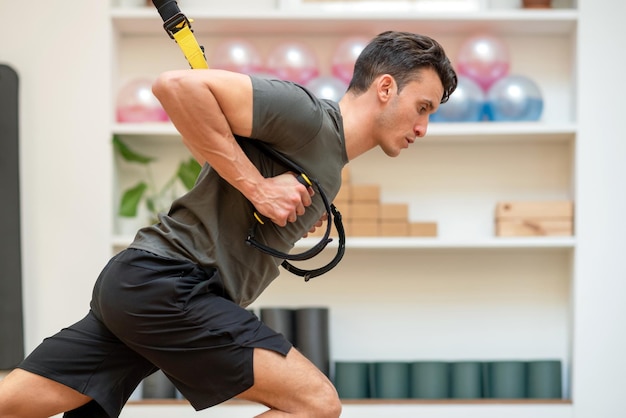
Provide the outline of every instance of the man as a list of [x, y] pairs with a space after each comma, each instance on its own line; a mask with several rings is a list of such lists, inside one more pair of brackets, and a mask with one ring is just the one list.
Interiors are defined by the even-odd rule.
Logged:
[[331, 199], [338, 193], [343, 165], [376, 146], [393, 158], [426, 132], [428, 119], [456, 88], [457, 77], [440, 44], [427, 37], [403, 32], [385, 32], [373, 39], [358, 58], [348, 91], [339, 103], [319, 100], [298, 85], [216, 70], [192, 70], [168, 72], [159, 77], [153, 89], [193, 155], [204, 167], [193, 190], [173, 203], [170, 212], [155, 225], [140, 230], [130, 248], [111, 258], [95, 284], [90, 312], [84, 319], [43, 342], [23, 363], [0, 383], [0, 415], [4, 418], [47, 417], [67, 410], [66, 417], [116, 417], [139, 382], [160, 367], [196, 409], [206, 408], [236, 396], [269, 406], [263, 417], [338, 417], [342, 408], [331, 382], [281, 335], [271, 330], [245, 309], [277, 277], [280, 261], [246, 244], [245, 239], [256, 212], [271, 221], [257, 227], [257, 240], [286, 253], [300, 237], [320, 226], [325, 209], [314, 189], [301, 184], [293, 173], [251, 144], [260, 140], [296, 162], [319, 181]]

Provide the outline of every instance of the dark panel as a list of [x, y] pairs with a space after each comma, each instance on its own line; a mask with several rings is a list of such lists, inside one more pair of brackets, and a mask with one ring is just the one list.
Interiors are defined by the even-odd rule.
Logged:
[[18, 108], [18, 77], [14, 70], [5, 65], [0, 65], [0, 252], [0, 369], [9, 369], [15, 367], [22, 359], [24, 355], [21, 272], [20, 207], [19, 182]]

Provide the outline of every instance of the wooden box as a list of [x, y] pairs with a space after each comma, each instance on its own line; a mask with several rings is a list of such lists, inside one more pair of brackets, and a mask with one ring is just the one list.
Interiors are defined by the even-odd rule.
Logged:
[[380, 235], [379, 230], [379, 223], [376, 221], [359, 221], [353, 220], [349, 222], [350, 227], [349, 231], [351, 231], [347, 235], [355, 237], [375, 237]]
[[340, 188], [334, 200], [333, 201], [336, 205], [351, 201], [351, 186], [348, 184], [343, 183]]
[[350, 195], [352, 202], [373, 202], [380, 203], [380, 186], [373, 184], [366, 184], [356, 185], [354, 184], [350, 186], [351, 190]]
[[514, 202], [499, 202], [496, 207], [496, 217], [498, 220], [511, 219], [520, 219], [537, 218], [541, 219], [552, 218], [566, 218], [571, 219], [573, 216], [573, 201], [516, 201]]
[[508, 237], [519, 236], [568, 236], [573, 235], [573, 228], [574, 206], [572, 201], [566, 200], [560, 201], [531, 201], [499, 202], [496, 206], [496, 236], [504, 236]]
[[409, 224], [409, 235], [413, 237], [436, 237], [438, 234], [438, 224], [435, 222], [413, 222]]
[[380, 221], [380, 236], [395, 237], [401, 236], [405, 237], [409, 235], [409, 226], [408, 222], [400, 222]]
[[380, 207], [380, 218], [381, 222], [407, 222], [408, 218], [409, 210], [408, 204], [383, 203]]
[[510, 220], [497, 221], [496, 226], [496, 235], [501, 237], [522, 236], [569, 236], [573, 235], [573, 222], [570, 220]]
[[350, 210], [350, 219], [357, 221], [373, 221], [377, 222], [379, 220], [380, 212], [380, 204], [377, 202], [352, 202]]

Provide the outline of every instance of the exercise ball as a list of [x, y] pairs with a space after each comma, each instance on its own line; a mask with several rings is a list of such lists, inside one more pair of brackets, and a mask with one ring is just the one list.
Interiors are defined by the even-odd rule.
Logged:
[[540, 119], [543, 109], [543, 99], [542, 94], [537, 84], [528, 77], [520, 75], [509, 75], [493, 84], [486, 96], [487, 101], [486, 108], [487, 114], [492, 121], [535, 121]]
[[283, 42], [274, 47], [269, 53], [267, 62], [266, 71], [276, 75], [280, 79], [292, 81], [303, 85], [312, 79], [318, 76], [319, 73], [317, 57], [313, 50], [305, 44], [297, 41]]
[[504, 42], [493, 36], [486, 34], [471, 37], [461, 44], [457, 59], [457, 69], [459, 74], [469, 77], [477, 83], [486, 92], [494, 82], [508, 74], [510, 67], [508, 48]]
[[261, 56], [256, 47], [250, 42], [244, 39], [228, 39], [218, 43], [215, 47], [210, 61], [212, 68], [232, 71], [241, 73], [250, 74], [256, 72], [263, 71], [263, 65]]
[[152, 88], [153, 80], [146, 78], [138, 78], [130, 81], [123, 85], [117, 94], [116, 107], [117, 121], [126, 123], [149, 122], [164, 122], [169, 120], [168, 116], [158, 100], [152, 93]]
[[331, 100], [337, 102], [343, 97], [347, 89], [347, 84], [338, 78], [331, 76], [319, 76], [306, 83], [305, 87], [311, 91], [317, 98]]
[[470, 78], [463, 76], [458, 76], [458, 81], [457, 88], [450, 97], [448, 101], [440, 105], [437, 111], [430, 118], [431, 122], [476, 122], [482, 120], [484, 112], [485, 100], [485, 94], [480, 86]]
[[369, 42], [369, 38], [358, 36], [352, 36], [340, 41], [335, 50], [331, 60], [331, 66], [332, 74], [339, 79], [347, 83], [351, 82], [355, 63], [360, 54]]

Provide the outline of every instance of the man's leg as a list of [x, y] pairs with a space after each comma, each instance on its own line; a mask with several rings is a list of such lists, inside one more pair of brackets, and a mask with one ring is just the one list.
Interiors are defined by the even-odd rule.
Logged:
[[292, 348], [285, 357], [273, 351], [258, 348], [254, 350], [254, 384], [251, 388], [236, 397], [267, 405], [271, 409], [259, 416], [264, 418], [285, 417], [297, 417], [336, 418], [340, 416], [341, 406], [336, 390], [326, 376], [298, 351]]
[[52, 380], [20, 369], [15, 369], [0, 382], [0, 418], [46, 418], [67, 411], [72, 410], [89, 402], [91, 398]]

